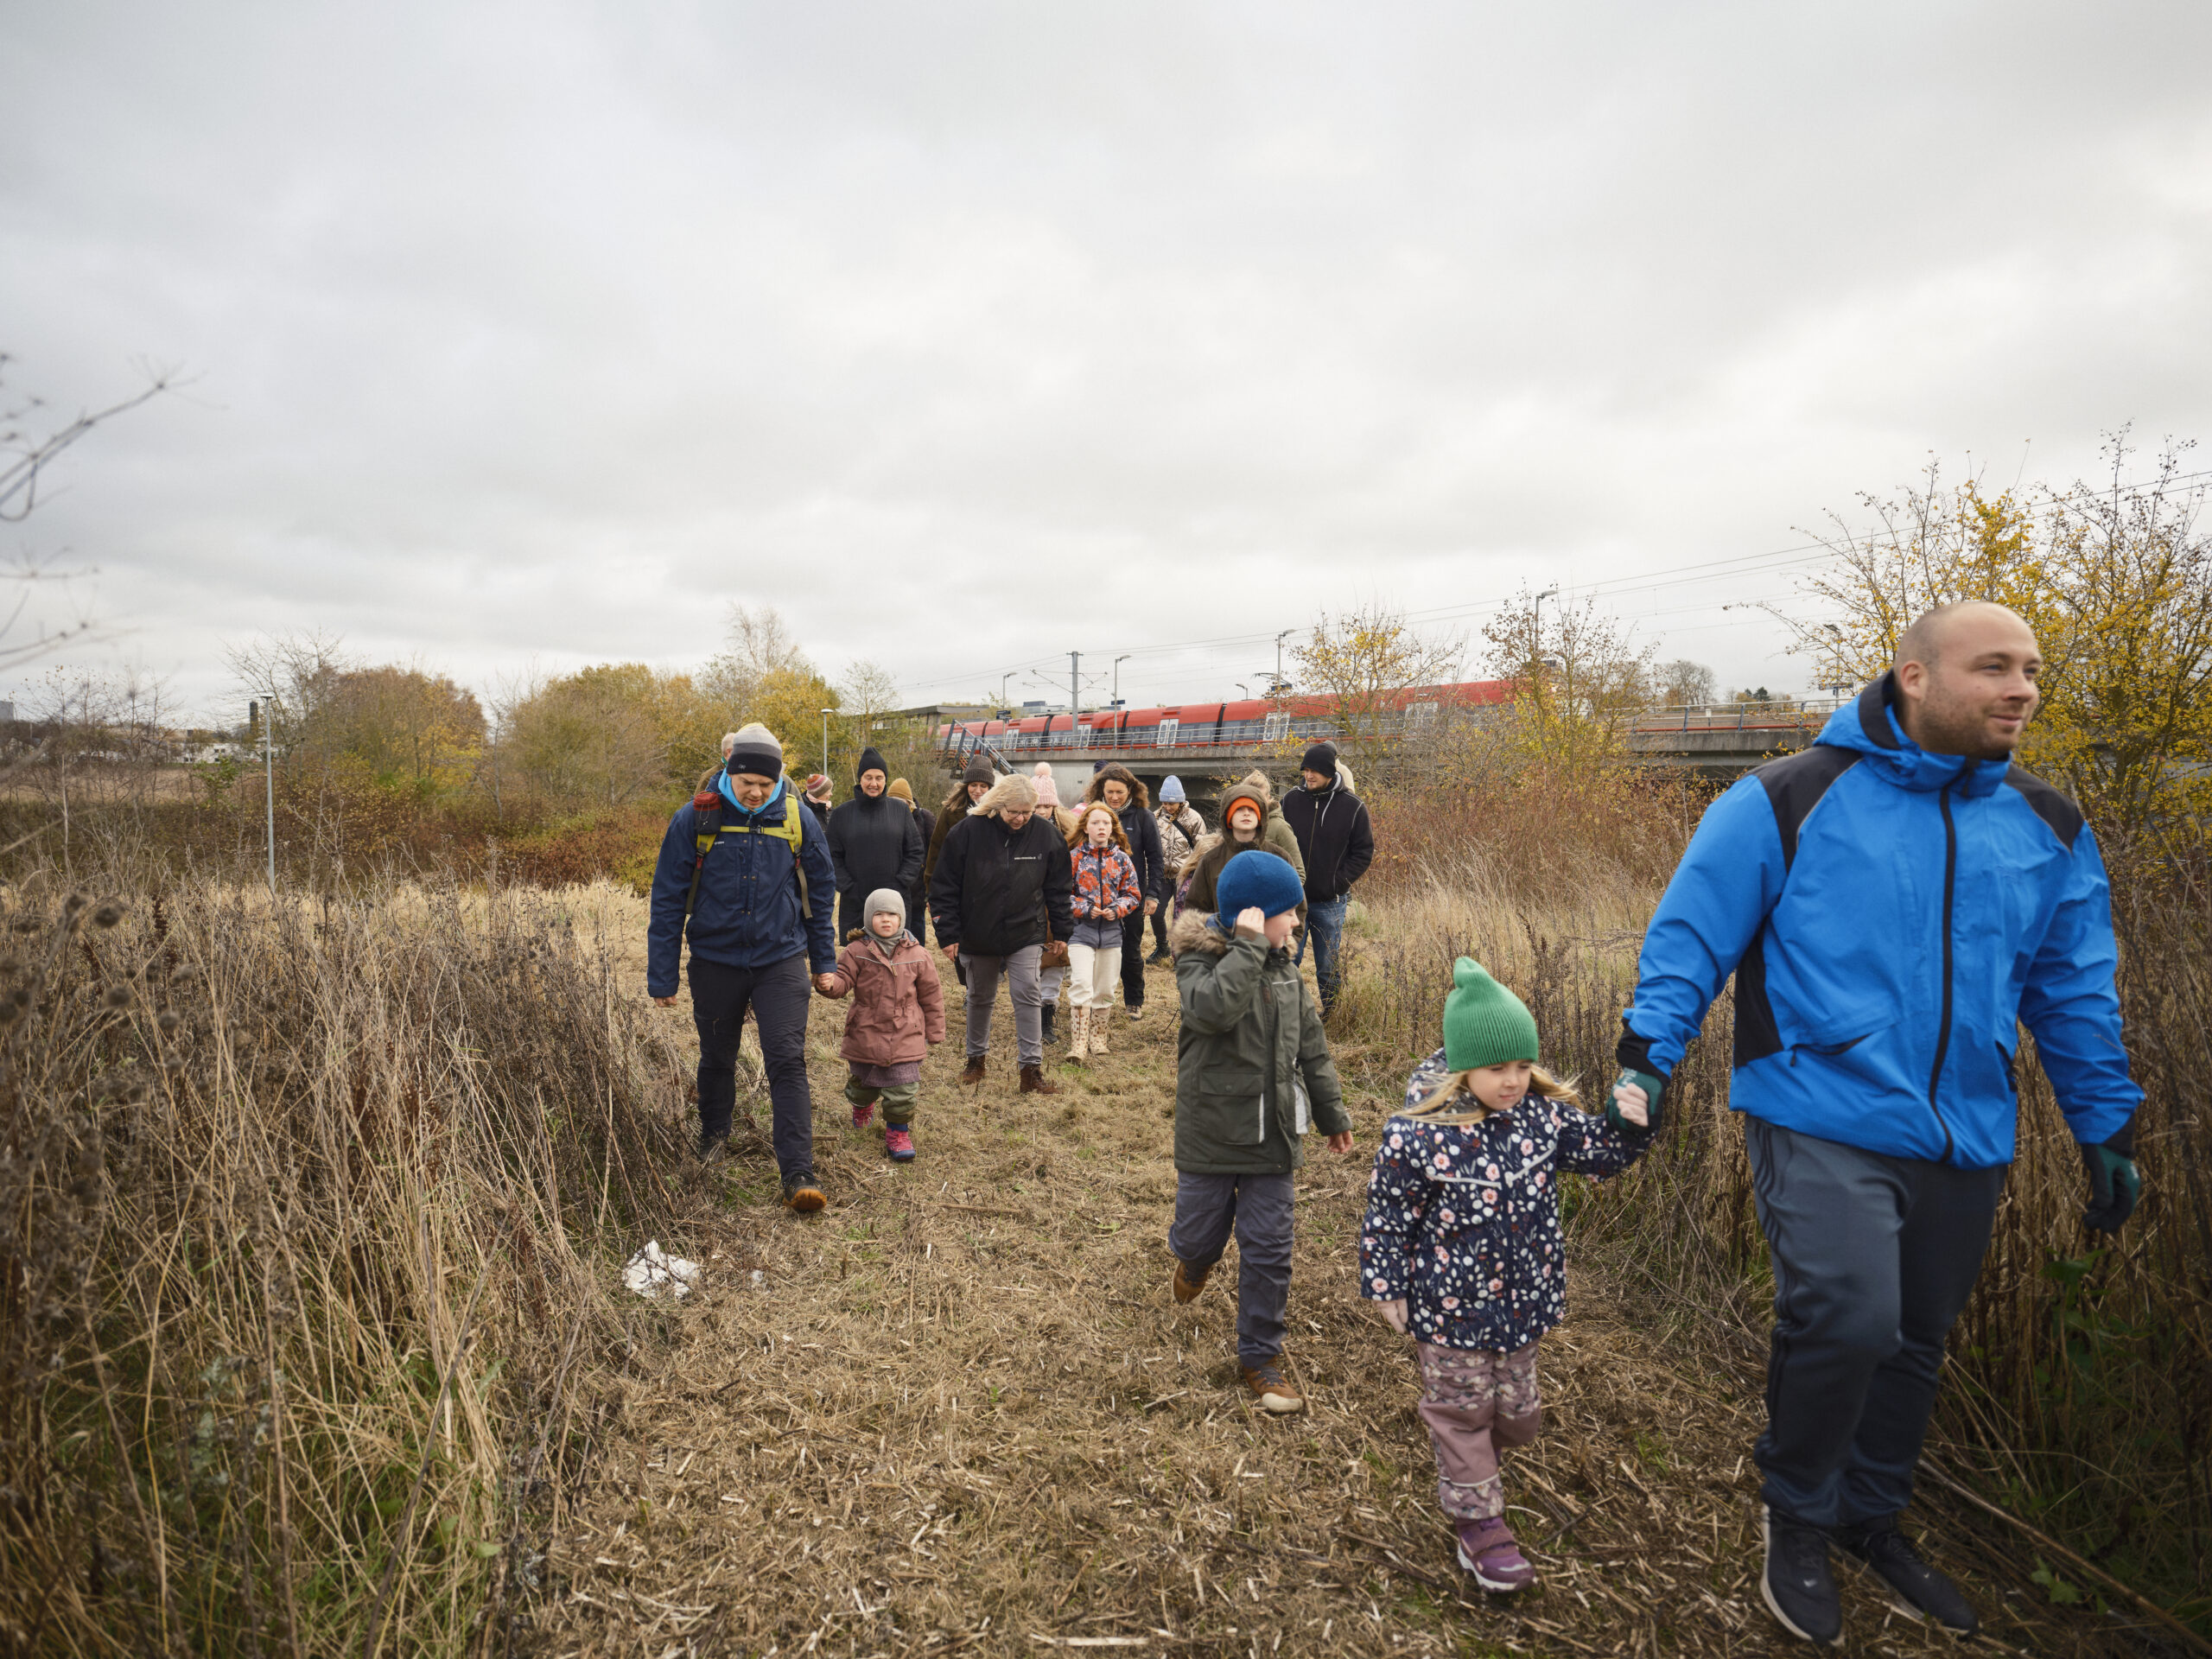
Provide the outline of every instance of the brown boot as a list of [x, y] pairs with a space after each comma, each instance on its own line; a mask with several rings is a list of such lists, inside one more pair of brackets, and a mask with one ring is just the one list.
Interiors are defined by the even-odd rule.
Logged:
[[980, 1084], [985, 1077], [987, 1058], [986, 1055], [971, 1056], [958, 1081], [962, 1085], [973, 1087]]
[[1196, 1300], [1205, 1286], [1211, 1269], [1192, 1272], [1179, 1257], [1175, 1262], [1172, 1282], [1173, 1298], [1178, 1304], [1187, 1304]]
[[1060, 1086], [1045, 1078], [1039, 1065], [1022, 1065], [1020, 1070], [1019, 1092], [1022, 1094], [1034, 1093], [1050, 1096], [1061, 1092]]
[[1257, 1366], [1240, 1368], [1243, 1381], [1255, 1403], [1271, 1414], [1287, 1415], [1304, 1411], [1306, 1402], [1301, 1394], [1285, 1378], [1277, 1359], [1264, 1360]]

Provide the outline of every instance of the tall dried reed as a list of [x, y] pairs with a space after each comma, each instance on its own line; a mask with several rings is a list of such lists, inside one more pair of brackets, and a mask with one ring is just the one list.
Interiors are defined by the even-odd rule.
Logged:
[[[1936, 1459], [1984, 1494], [2204, 1629], [2212, 1618], [2212, 1128], [2196, 1081], [2212, 1047], [2212, 845], [2183, 826], [2107, 847], [2122, 956], [2120, 986], [2135, 1075], [2148, 1096], [2138, 1129], [2147, 1199], [2117, 1242], [2085, 1232], [2083, 1164], [2028, 1042], [2023, 1048], [2018, 1150], [1977, 1293], [1955, 1332], [1934, 1441]], [[1617, 803], [1556, 813], [1499, 811], [1468, 798], [1459, 815], [1424, 813], [1418, 856], [1388, 868], [1350, 942], [1338, 1029], [1345, 1064], [1381, 1091], [1435, 1046], [1452, 957], [1475, 955], [1530, 1001], [1551, 1065], [1600, 1084], [1611, 1077], [1620, 1013], [1630, 1002], [1641, 934], [1664, 884], [1650, 857], [1665, 823], [1663, 789], [1625, 844]], [[1631, 1175], [1601, 1185], [1571, 1183], [1574, 1240], [1648, 1295], [1654, 1322], [1694, 1333], [1747, 1380], [1764, 1354], [1770, 1282], [1738, 1122], [1726, 1108], [1732, 1004], [1724, 993], [1674, 1078], [1666, 1132]], [[2098, 1586], [2052, 1561], [2050, 1594], [2089, 1597]], [[1676, 851], [1695, 820], [1681, 816]]]
[[678, 1148], [674, 1062], [613, 993], [609, 954], [550, 898], [388, 888], [274, 905], [248, 887], [121, 878], [77, 889], [35, 875], [0, 899], [0, 1646], [67, 1654], [448, 1650], [540, 1577], [524, 1517], [578, 1464], [601, 1405], [579, 1382], [620, 1367], [626, 1340], [601, 1246], [675, 1207], [655, 1173]]

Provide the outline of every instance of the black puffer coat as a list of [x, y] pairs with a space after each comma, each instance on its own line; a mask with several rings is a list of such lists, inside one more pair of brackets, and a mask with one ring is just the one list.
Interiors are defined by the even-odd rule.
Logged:
[[1303, 787], [1290, 791], [1281, 803], [1281, 815], [1294, 834], [1304, 858], [1306, 890], [1309, 902], [1322, 903], [1343, 897], [1373, 862], [1374, 849], [1370, 823], [1366, 806], [1337, 778], [1325, 791]]
[[828, 814], [827, 836], [839, 895], [863, 900], [874, 890], [888, 887], [903, 894], [912, 892], [921, 874], [925, 844], [911, 807], [887, 793], [870, 798], [855, 787], [853, 797]]
[[930, 884], [930, 906], [939, 946], [957, 944], [967, 954], [999, 957], [1046, 941], [1048, 917], [1052, 938], [1065, 941], [1071, 935], [1072, 863], [1062, 833], [1044, 812], [1034, 813], [1019, 831], [1010, 831], [995, 811], [969, 815], [944, 838]]
[[1094, 775], [1083, 797], [1086, 804], [1103, 800], [1103, 785], [1109, 781], [1120, 781], [1129, 791], [1129, 800], [1117, 811], [1136, 871], [1139, 891], [1146, 899], [1163, 901], [1172, 895], [1174, 876], [1167, 867], [1158, 823], [1151, 812], [1147, 786], [1119, 762], [1113, 762]]

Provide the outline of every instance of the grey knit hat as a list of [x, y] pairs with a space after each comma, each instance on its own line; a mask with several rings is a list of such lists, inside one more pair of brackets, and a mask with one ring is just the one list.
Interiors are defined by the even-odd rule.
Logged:
[[903, 895], [894, 888], [885, 887], [874, 890], [868, 896], [863, 909], [863, 923], [871, 923], [875, 914], [888, 912], [897, 915], [903, 929], [906, 918], [906, 903]]
[[743, 773], [780, 780], [785, 770], [784, 755], [780, 742], [764, 724], [751, 721], [724, 739], [726, 771], [732, 775]]

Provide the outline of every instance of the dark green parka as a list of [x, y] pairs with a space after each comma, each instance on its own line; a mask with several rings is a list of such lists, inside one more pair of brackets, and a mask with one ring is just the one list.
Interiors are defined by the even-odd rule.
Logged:
[[1192, 1173], [1287, 1173], [1301, 1164], [1300, 1135], [1308, 1127], [1326, 1135], [1351, 1130], [1320, 1016], [1287, 950], [1272, 949], [1258, 936], [1225, 936], [1212, 927], [1211, 915], [1186, 910], [1169, 933], [1180, 1001], [1174, 1156], [1177, 1170]]

